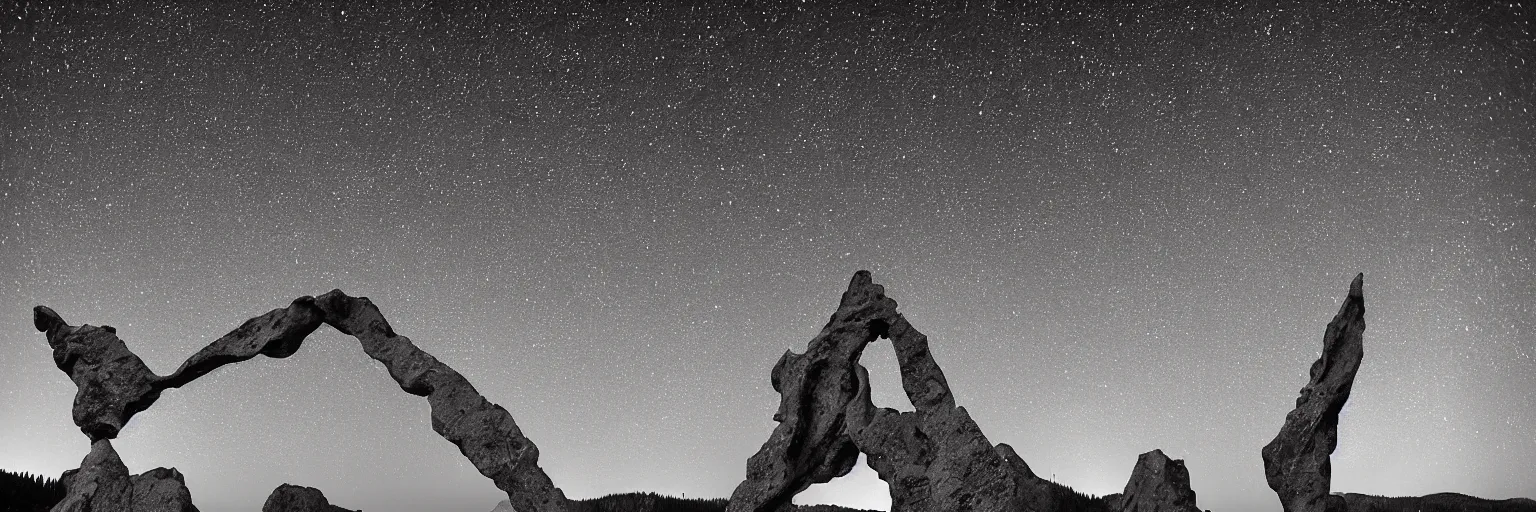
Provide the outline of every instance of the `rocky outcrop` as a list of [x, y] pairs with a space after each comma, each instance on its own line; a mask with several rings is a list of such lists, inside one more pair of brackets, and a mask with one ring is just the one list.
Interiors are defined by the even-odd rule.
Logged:
[[261, 512], [360, 512], [332, 505], [320, 490], [310, 487], [296, 486], [284, 483], [275, 489], [269, 496], [262, 507]]
[[867, 372], [861, 367], [857, 368], [862, 387], [859, 399], [849, 404], [850, 418], [847, 429], [859, 450], [867, 455], [868, 464], [891, 488], [892, 512], [943, 510], [1048, 510], [1051, 494], [1010, 446], [993, 446], [963, 407], [957, 407], [944, 375], [930, 354], [926, 337], [910, 325], [905, 318], [895, 312], [892, 300], [890, 314], [884, 321], [889, 325], [884, 334], [896, 349], [904, 389], [916, 411], [902, 412], [887, 408], [874, 409], [868, 398]]
[[1196, 503], [1196, 496], [1190, 485], [1189, 473], [1183, 461], [1168, 458], [1161, 450], [1154, 450], [1141, 455], [1123, 492], [1112, 498], [1105, 497], [1111, 510], [1122, 512], [1201, 512]]
[[1345, 498], [1330, 494], [1331, 463], [1329, 458], [1336, 447], [1338, 415], [1349, 396], [1356, 373], [1363, 357], [1364, 305], [1361, 274], [1356, 276], [1340, 309], [1325, 331], [1321, 356], [1311, 367], [1309, 381], [1301, 391], [1295, 407], [1288, 415], [1279, 433], [1262, 451], [1267, 483], [1279, 497], [1285, 512], [1344, 512], [1347, 508]]
[[160, 377], [151, 372], [126, 346], [110, 327], [71, 326], [54, 311], [42, 305], [34, 308], [34, 327], [46, 333], [58, 367], [71, 377], [78, 387], [73, 413], [76, 424], [94, 442], [114, 438], [133, 415], [150, 407], [164, 389], [180, 387], [222, 366], [264, 355], [281, 359], [296, 352], [305, 337], [324, 323], [358, 339], [369, 356], [385, 365], [391, 377], [408, 393], [428, 398], [434, 431], [456, 445], [478, 470], [505, 492], [518, 510], [533, 512], [563, 512], [568, 501], [538, 464], [539, 452], [504, 408], [485, 399], [463, 376], [414, 345], [410, 339], [394, 332], [377, 307], [364, 297], [354, 298], [336, 289], [317, 298], [303, 297], [282, 308], [251, 319], [193, 355], [171, 375]]
[[157, 468], [135, 476], [130, 479], [133, 495], [130, 509], [136, 511], [179, 512], [197, 512], [197, 508], [192, 503], [190, 491], [186, 486], [183, 475], [173, 468]]
[[[963, 407], [957, 407], [943, 373], [930, 354], [926, 336], [912, 327], [866, 270], [854, 275], [834, 315], [802, 354], [786, 351], [770, 374], [774, 390], [781, 394], [781, 404], [774, 418], [779, 423], [768, 440], [748, 462], [747, 478], [733, 492], [728, 512], [775, 512], [789, 510], [792, 497], [809, 486], [846, 474], [863, 451], [869, 464], [892, 490], [892, 511], [965, 510], [1051, 510], [1053, 497], [1049, 483], [1037, 478], [1008, 445], [992, 446]], [[897, 353], [904, 390], [916, 410], [908, 413], [871, 405], [867, 372], [857, 361], [868, 344], [881, 337], [890, 339]]]
[[857, 461], [858, 449], [845, 431], [848, 404], [861, 394], [867, 395], [867, 380], [857, 376], [857, 361], [866, 345], [883, 334], [888, 326], [886, 319], [894, 314], [895, 303], [883, 296], [883, 288], [872, 284], [868, 272], [858, 272], [843, 297], [840, 306], [823, 329], [809, 344], [805, 354], [786, 351], [771, 371], [772, 388], [781, 395], [781, 403], [773, 418], [778, 424], [767, 442], [748, 461], [747, 478], [732, 492], [728, 512], [774, 512], [788, 509], [793, 496], [814, 484], [825, 482], [848, 473]]
[[92, 448], [82, 462], [80, 469], [66, 471], [61, 479], [66, 489], [66, 497], [52, 508], [52, 512], [80, 512], [103, 511], [134, 512], [197, 512], [181, 474], [174, 469], [157, 468], [139, 475], [131, 476], [108, 439], [92, 442]]

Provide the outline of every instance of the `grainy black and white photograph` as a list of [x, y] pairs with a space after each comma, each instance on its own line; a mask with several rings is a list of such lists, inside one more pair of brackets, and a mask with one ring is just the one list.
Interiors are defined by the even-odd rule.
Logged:
[[0, 512], [1536, 512], [1536, 8], [1525, 0], [920, 0], [916, 1], [0, 0]]

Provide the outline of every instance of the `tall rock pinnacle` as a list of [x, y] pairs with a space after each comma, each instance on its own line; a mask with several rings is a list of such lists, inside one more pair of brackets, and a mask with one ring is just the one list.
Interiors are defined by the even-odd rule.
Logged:
[[1354, 379], [1363, 357], [1364, 303], [1362, 286], [1363, 274], [1356, 276], [1340, 309], [1325, 331], [1321, 357], [1311, 366], [1309, 383], [1301, 390], [1294, 409], [1288, 413], [1281, 429], [1274, 439], [1261, 450], [1268, 484], [1277, 494], [1285, 512], [1346, 512], [1346, 504], [1344, 498], [1330, 494], [1331, 465], [1330, 457], [1337, 445], [1337, 426], [1340, 412], [1349, 397]]

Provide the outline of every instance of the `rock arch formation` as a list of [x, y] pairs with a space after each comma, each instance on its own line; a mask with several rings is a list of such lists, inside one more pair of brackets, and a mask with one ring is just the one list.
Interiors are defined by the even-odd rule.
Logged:
[[[71, 325], [45, 305], [34, 307], [34, 327], [46, 333], [55, 363], [78, 387], [72, 410], [73, 420], [93, 444], [80, 469], [65, 473], [67, 496], [53, 510], [134, 510], [167, 481], [182, 482], [179, 472], [158, 469], [130, 479], [110, 442], [133, 415], [150, 407], [165, 389], [180, 387], [224, 365], [247, 360], [261, 354], [280, 359], [294, 354], [308, 335], [324, 323], [358, 339], [368, 356], [380, 362], [404, 391], [429, 399], [433, 430], [451, 442], [523, 512], [563, 512], [568, 507], [566, 498], [538, 464], [539, 449], [523, 434], [507, 410], [485, 399], [462, 375], [394, 332], [377, 307], [365, 297], [351, 297], [337, 289], [317, 297], [302, 297], [283, 307], [252, 319], [197, 352], [169, 376], [155, 375], [117, 336], [112, 326]], [[154, 510], [193, 510], [189, 495], [174, 508], [156, 506]], [[177, 492], [187, 495], [183, 484]]]
[[[792, 497], [810, 486], [849, 473], [861, 452], [868, 456], [868, 463], [891, 488], [892, 512], [944, 510], [957, 511], [1055, 511], [1063, 490], [1034, 474], [1008, 444], [992, 445], [963, 407], [957, 406], [943, 373], [930, 354], [927, 339], [897, 311], [897, 303], [884, 295], [884, 287], [874, 283], [868, 270], [855, 273], [834, 314], [802, 355], [788, 350], [774, 367], [770, 376], [774, 390], [781, 394], [781, 405], [773, 418], [780, 423], [748, 464], [746, 479], [733, 491], [727, 512], [777, 512], [790, 510]], [[880, 338], [890, 339], [896, 351], [905, 393], [916, 410], [910, 413], [872, 406], [867, 371], [857, 362], [868, 344]]]

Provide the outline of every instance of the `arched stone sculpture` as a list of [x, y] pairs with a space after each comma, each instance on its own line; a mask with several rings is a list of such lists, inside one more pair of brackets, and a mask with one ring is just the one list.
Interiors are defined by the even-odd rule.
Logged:
[[[781, 394], [781, 404], [774, 418], [779, 423], [768, 440], [749, 460], [746, 479], [733, 491], [727, 512], [779, 512], [789, 510], [793, 496], [812, 485], [849, 473], [861, 451], [866, 454], [870, 465], [892, 489], [892, 512], [919, 511], [1042, 511], [1055, 509], [1055, 491], [1050, 483], [1037, 477], [1008, 444], [992, 445], [963, 408], [956, 405], [943, 373], [930, 354], [926, 337], [909, 324], [867, 271], [856, 272], [835, 313], [802, 355], [786, 351], [772, 371], [773, 388]], [[900, 364], [903, 388], [916, 410], [910, 413], [874, 407], [870, 400], [867, 371], [857, 362], [866, 345], [880, 337], [891, 339]]]
[[[324, 323], [359, 339], [367, 355], [384, 364], [390, 375], [406, 392], [429, 399], [433, 430], [457, 446], [476, 468], [505, 492], [518, 510], [529, 512], [564, 512], [568, 501], [538, 464], [539, 452], [504, 408], [485, 399], [463, 376], [394, 332], [379, 310], [366, 297], [352, 298], [337, 289], [316, 298], [303, 296], [285, 307], [252, 319], [199, 351], [168, 376], [156, 376], [117, 336], [110, 326], [71, 326], [54, 311], [41, 305], [34, 308], [34, 326], [46, 334], [57, 366], [72, 378], [78, 389], [72, 412], [74, 421], [94, 444], [75, 477], [98, 474], [100, 463], [118, 460], [109, 443], [133, 415], [150, 407], [164, 389], [177, 388], [224, 365], [250, 359], [260, 354], [280, 359], [296, 352], [305, 337]], [[90, 486], [96, 496], [85, 495], [85, 485], [69, 489], [70, 496], [54, 510], [70, 510], [70, 503], [111, 501], [113, 510], [134, 510], [129, 503], [112, 496], [131, 496], [125, 491], [109, 496], [100, 493], [127, 486], [125, 468], [120, 479], [115, 472], [97, 479], [110, 484]]]

